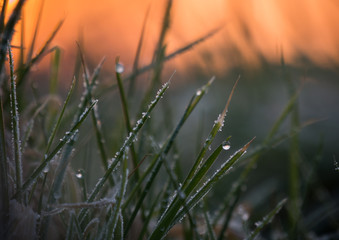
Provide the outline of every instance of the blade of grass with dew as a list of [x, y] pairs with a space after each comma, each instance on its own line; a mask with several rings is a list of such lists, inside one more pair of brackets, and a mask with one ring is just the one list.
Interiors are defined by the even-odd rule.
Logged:
[[[162, 60], [164, 62], [168, 61], [190, 50], [197, 45], [201, 43], [215, 35], [215, 34], [221, 30], [221, 28], [217, 28], [208, 33], [202, 37], [178, 49], [164, 57]], [[139, 75], [148, 71], [152, 69], [156, 66], [155, 63], [152, 63], [148, 65], [134, 71], [128, 76], [127, 76], [125, 80], [127, 81], [138, 76]]]
[[165, 7], [165, 11], [159, 36], [157, 45], [154, 51], [152, 61], [155, 65], [152, 74], [151, 78], [151, 82], [147, 91], [146, 92], [144, 97], [141, 103], [140, 109], [143, 111], [150, 100], [161, 83], [161, 75], [163, 67], [163, 59], [165, 55], [166, 46], [165, 42], [165, 38], [169, 29], [170, 25], [170, 17], [172, 6], [172, 0], [167, 0]]
[[[8, 44], [9, 59], [10, 67], [10, 72], [11, 92], [10, 96], [11, 114], [11, 120], [13, 139], [12, 138], [13, 143], [13, 147], [15, 163], [16, 181], [16, 190], [21, 189], [22, 183], [22, 173], [23, 169], [22, 164], [22, 159], [21, 144], [20, 133], [19, 118], [17, 98], [16, 91], [16, 85], [14, 71], [14, 67], [13, 58], [9, 42]], [[23, 195], [22, 197], [21, 194], [17, 196], [18, 201], [21, 203]]]
[[200, 152], [197, 159], [194, 164], [185, 180], [184, 180], [182, 188], [186, 188], [187, 186], [191, 181], [194, 175], [198, 169], [202, 166], [203, 162], [203, 158], [205, 154], [209, 148], [218, 131], [220, 131], [224, 125], [224, 121], [228, 111], [229, 105], [235, 90], [240, 78], [240, 76], [239, 76], [235, 83], [229, 96], [225, 107], [223, 112], [221, 113], [213, 126], [213, 127], [208, 137], [205, 142], [203, 147]]
[[142, 182], [146, 177], [150, 175], [145, 187], [144, 191], [142, 191], [141, 195], [131, 216], [129, 221], [126, 226], [125, 231], [125, 237], [136, 216], [139, 209], [142, 205], [142, 203], [146, 196], [156, 176], [159, 171], [165, 157], [168, 153], [172, 146], [176, 137], [184, 123], [197, 105], [203, 96], [207, 91], [209, 86], [211, 85], [214, 80], [214, 76], [210, 81], [196, 92], [191, 99], [184, 113], [177, 126], [166, 142], [160, 150], [158, 154], [154, 157], [150, 165], [146, 170], [134, 187], [128, 197], [124, 204], [123, 208], [125, 208], [133, 198], [134, 194], [139, 190]]
[[[58, 118], [56, 122], [48, 139], [46, 148], [44, 156], [46, 156], [48, 153], [55, 137], [57, 131], [60, 125], [62, 118], [63, 120], [64, 113], [69, 101], [72, 94], [75, 86], [76, 80], [77, 79], [73, 78], [70, 89], [65, 100], [62, 108]], [[33, 125], [35, 117], [33, 116], [38, 116], [38, 114], [44, 106], [46, 104], [44, 104], [36, 110], [31, 119], [29, 123], [29, 128], [32, 124]], [[30, 194], [30, 199], [31, 201], [35, 188], [35, 186], [34, 185]], [[25, 139], [28, 139], [29, 135], [28, 133], [27, 136]], [[42, 163], [44, 160], [46, 159], [42, 159]], [[41, 188], [44, 189], [44, 188], [45, 187]]]
[[64, 136], [60, 141], [58, 145], [46, 156], [44, 160], [34, 171], [24, 184], [23, 183], [22, 189], [17, 190], [16, 194], [14, 195], [16, 196], [22, 192], [25, 192], [27, 189], [29, 187], [34, 183], [36, 179], [41, 173], [46, 166], [54, 157], [63, 147], [80, 127], [87, 116], [97, 102], [97, 100], [94, 100], [91, 105], [84, 111], [79, 120]]
[[65, 111], [66, 108], [69, 102], [70, 98], [71, 97], [74, 90], [75, 84], [76, 84], [76, 80], [77, 79], [73, 78], [71, 85], [65, 100], [59, 116], [54, 126], [50, 136], [49, 137], [47, 145], [45, 152], [46, 155], [49, 151], [55, 137], [57, 131], [60, 125], [61, 121], [63, 118]]
[[271, 223], [274, 217], [278, 214], [281, 209], [285, 204], [287, 201], [287, 199], [284, 199], [280, 201], [273, 210], [264, 217], [262, 221], [256, 223], [256, 227], [255, 229], [250, 235], [247, 239], [248, 240], [250, 240], [255, 239], [260, 232], [267, 224]]
[[62, 183], [64, 180], [66, 169], [69, 164], [71, 154], [74, 149], [74, 143], [76, 142], [78, 135], [78, 131], [76, 131], [72, 136], [67, 144], [66, 144], [63, 155], [60, 160], [57, 167], [53, 182], [51, 186], [47, 202], [50, 205], [55, 203], [61, 196], [61, 189]]
[[[116, 154], [112, 162], [109, 166], [103, 177], [99, 179], [88, 199], [87, 202], [93, 202], [96, 197], [111, 174], [112, 172], [120, 161], [122, 157], [126, 147], [129, 147], [134, 140], [135, 140], [136, 136], [142, 127], [148, 119], [149, 118], [152, 111], [162, 97], [169, 86], [169, 82], [166, 82], [158, 92], [155, 98], [150, 104], [147, 111], [143, 114], [141, 119], [138, 120], [135, 126], [132, 130], [132, 131], [126, 139], [119, 151]], [[80, 224], [85, 216], [85, 215], [87, 211], [88, 210], [84, 209], [80, 212], [79, 217]]]
[[[127, 133], [129, 134], [132, 130], [129, 114], [127, 99], [125, 95], [125, 91], [122, 82], [121, 77], [121, 73], [117, 70], [118, 68], [116, 67], [116, 79], [117, 79], [120, 96], [122, 106], [124, 117]], [[130, 147], [133, 166], [135, 170], [136, 179], [140, 178], [139, 177], [139, 170], [137, 167], [138, 163], [137, 161], [137, 157], [134, 146], [134, 143], [132, 143]], [[116, 66], [120, 66], [119, 65], [119, 57], [117, 57], [116, 60]]]
[[181, 208], [181, 210], [175, 208], [178, 206], [172, 205], [176, 207], [171, 207], [160, 220], [151, 235], [149, 239], [162, 239], [167, 233], [171, 227], [175, 224], [181, 219], [183, 218], [187, 211], [195, 207], [198, 203], [211, 189], [228, 171], [246, 151], [249, 146], [254, 139], [248, 142], [245, 146], [237, 151], [215, 172], [211, 178], [206, 181], [200, 189], [196, 191], [196, 192], [190, 199], [186, 198], [188, 200], [185, 208]]
[[[174, 219], [178, 212], [180, 208], [184, 205], [184, 209], [188, 207], [184, 203], [187, 202], [190, 192], [195, 188], [193, 186], [191, 191], [187, 191], [187, 188], [183, 189], [183, 188], [179, 189], [176, 195], [165, 211], [162, 215], [160, 219], [156, 228], [163, 229], [164, 229], [164, 225]], [[216, 159], [219, 155], [222, 149], [222, 145], [220, 145], [211, 155], [206, 162], [212, 164]], [[199, 177], [199, 181], [192, 181], [191, 183], [192, 187], [195, 183], [198, 184], [203, 176], [202, 175], [200, 179]], [[200, 168], [207, 171], [211, 165], [207, 166], [206, 164], [206, 168]], [[188, 208], [187, 211], [185, 212], [188, 212]]]
[[[261, 145], [261, 147], [251, 154], [250, 158], [251, 158], [250, 162], [248, 163], [238, 179], [235, 182], [232, 187], [232, 191], [230, 191], [229, 196], [226, 197], [227, 201], [225, 202], [225, 206], [232, 204], [229, 201], [235, 197], [239, 190], [243, 185], [246, 180], [248, 175], [258, 161], [261, 155], [273, 146], [277, 142], [274, 138], [282, 124], [291, 112], [294, 104], [300, 94], [300, 90], [291, 97], [278, 118], [273, 125], [270, 131], [265, 139]], [[224, 212], [219, 212], [218, 216], [215, 219], [213, 225], [215, 226], [218, 221], [222, 216]]]
[[124, 156], [121, 158], [123, 158], [122, 163], [122, 172], [121, 181], [120, 192], [117, 194], [116, 199], [116, 203], [113, 208], [113, 212], [108, 222], [110, 227], [109, 228], [108, 237], [112, 239], [113, 239], [116, 227], [116, 225], [118, 221], [119, 214], [121, 213], [121, 205], [125, 195], [128, 181], [128, 175], [127, 156], [127, 152], [128, 148], [126, 148], [126, 152]]
[[[176, 136], [179, 132], [184, 123], [190, 115], [197, 105], [202, 98], [207, 92], [210, 86], [214, 81], [215, 77], [212, 77], [208, 82], [208, 83], [203, 86], [199, 89], [196, 92], [192, 97], [188, 105], [187, 106], [183, 115], [179, 122], [174, 131], [168, 138], [169, 139], [163, 147], [163, 149], [158, 152], [164, 151], [165, 153], [169, 151], [174, 140]], [[124, 205], [127, 206], [133, 198], [137, 190], [141, 188], [141, 184], [145, 178], [149, 175], [154, 168], [160, 155], [161, 154], [157, 154], [153, 159], [150, 165], [142, 175], [129, 195], [128, 199], [126, 200]]]
[[[84, 108], [87, 104], [87, 102], [93, 99], [92, 95], [92, 91], [96, 85], [96, 81], [102, 68], [105, 58], [101, 60], [95, 69], [91, 77], [89, 76], [89, 72], [87, 68], [85, 60], [79, 44], [78, 45], [79, 55], [83, 67], [85, 84], [85, 90], [82, 97], [82, 101], [79, 106], [80, 110]], [[93, 124], [96, 136], [96, 141], [98, 146], [102, 164], [105, 170], [109, 169], [108, 168], [108, 159], [106, 151], [104, 145], [105, 141], [103, 135], [101, 127], [101, 123], [96, 106], [91, 113], [92, 123]], [[110, 182], [113, 186], [114, 180], [110, 176]], [[75, 119], [76, 119], [80, 116], [78, 115]]]

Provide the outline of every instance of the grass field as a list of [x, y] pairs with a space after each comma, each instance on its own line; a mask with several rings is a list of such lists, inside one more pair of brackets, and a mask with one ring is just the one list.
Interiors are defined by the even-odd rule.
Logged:
[[[1, 194], [1, 239], [258, 239], [339, 239], [338, 177], [339, 167], [337, 162], [338, 150], [338, 74], [335, 69], [324, 69], [305, 61], [310, 70], [307, 74], [300, 68], [286, 64], [282, 52], [280, 65], [264, 62], [259, 69], [240, 66], [217, 76], [206, 76], [195, 67], [189, 67], [185, 76], [191, 77], [189, 84], [178, 84], [179, 74], [167, 67], [167, 61], [180, 56], [218, 33], [212, 31], [172, 53], [166, 52], [166, 35], [169, 31], [172, 1], [167, 1], [152, 62], [145, 66], [139, 66], [139, 45], [132, 71], [127, 72], [117, 56], [114, 72], [103, 70], [105, 58], [92, 67], [80, 41], [77, 46], [73, 80], [60, 79], [62, 50], [51, 43], [62, 26], [62, 22], [55, 27], [46, 43], [37, 50], [34, 42], [29, 46], [10, 44], [25, 1], [19, 1], [6, 22], [4, 7], [0, 18], [1, 46], [0, 50], [1, 122], [0, 132]], [[50, 74], [38, 74], [34, 68], [43, 58], [50, 58]], [[115, 81], [106, 82], [107, 76]]]

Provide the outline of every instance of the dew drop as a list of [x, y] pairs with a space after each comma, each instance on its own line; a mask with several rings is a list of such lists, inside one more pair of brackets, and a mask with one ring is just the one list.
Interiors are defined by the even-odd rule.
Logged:
[[116, 64], [115, 68], [117, 73], [123, 73], [124, 71], [124, 66], [120, 63], [116, 63]]
[[199, 89], [196, 93], [197, 96], [200, 96], [202, 93], [201, 89], [200, 91]]
[[228, 150], [231, 148], [230, 142], [229, 141], [225, 141], [224, 143], [223, 141], [222, 148], [227, 151]]
[[48, 173], [50, 169], [48, 164], [47, 164], [42, 171], [44, 172], [42, 173]]
[[83, 175], [82, 170], [78, 170], [76, 174], [75, 175], [77, 179], [82, 179], [83, 177]]

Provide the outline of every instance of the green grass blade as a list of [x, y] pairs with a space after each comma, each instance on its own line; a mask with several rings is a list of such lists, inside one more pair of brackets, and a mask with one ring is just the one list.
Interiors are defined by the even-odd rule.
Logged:
[[[120, 72], [116, 70], [116, 77], [117, 79], [120, 96], [125, 122], [126, 127], [128, 135], [132, 130], [132, 129], [130, 121], [128, 106], [127, 99], [125, 95], [125, 91], [122, 83], [121, 74]], [[139, 170], [137, 167], [138, 164], [137, 159], [136, 153], [134, 148], [134, 144], [132, 143], [130, 147], [133, 165], [137, 179], [139, 178]], [[117, 67], [120, 63], [119, 64], [119, 59], [117, 56], [116, 61], [116, 63]]]
[[40, 25], [42, 16], [43, 8], [45, 1], [46, 0], [42, 0], [40, 3], [39, 11], [37, 19], [35, 26], [33, 37], [31, 42], [30, 47], [27, 54], [27, 61], [25, 62], [30, 62], [32, 58], [33, 53], [36, 41], [36, 40]]
[[[137, 48], [136, 53], [133, 64], [133, 72], [137, 72], [138, 69], [141, 52], [142, 47], [144, 39], [145, 29], [146, 31], [146, 25], [150, 10], [150, 7], [148, 7], [148, 8], [145, 15], [141, 32], [139, 39]], [[138, 75], [134, 75], [134, 76], [130, 78], [130, 82], [129, 89], [128, 94], [129, 92], [129, 96], [132, 96], [134, 92], [135, 88], [135, 80], [137, 76]]]
[[203, 157], [204, 157], [212, 142], [218, 132], [222, 129], [224, 122], [226, 116], [228, 111], [229, 105], [236, 87], [240, 78], [239, 76], [235, 83], [230, 94], [225, 107], [223, 111], [218, 117], [218, 118], [215, 122], [211, 131], [205, 142], [203, 147], [200, 152], [197, 159], [194, 164], [185, 180], [184, 180], [182, 188], [186, 188], [187, 186], [191, 181], [194, 175], [198, 169], [202, 166], [203, 162]]
[[46, 166], [71, 138], [78, 130], [81, 125], [86, 118], [89, 113], [98, 101], [96, 100], [84, 111], [79, 120], [64, 136], [60, 141], [58, 145], [55, 147], [53, 151], [47, 155], [46, 153], [46, 156], [44, 160], [34, 171], [25, 183], [23, 184], [22, 189], [17, 190], [16, 195], [20, 194], [21, 192], [25, 192], [29, 186], [30, 187], [33, 184]]
[[[108, 236], [113, 239], [116, 227], [118, 220], [118, 218], [121, 213], [121, 208], [122, 202], [124, 198], [128, 181], [128, 174], [127, 161], [127, 157], [126, 154], [123, 158], [122, 163], [123, 161], [122, 168], [122, 173], [120, 191], [117, 195], [116, 198], [116, 204], [114, 205], [113, 212], [109, 221], [109, 231]], [[129, 153], [124, 153], [127, 154]]]
[[162, 160], [160, 158], [162, 153], [165, 157], [169, 151], [170, 150], [175, 139], [181, 128], [189, 116], [195, 108], [204, 95], [206, 94], [208, 89], [213, 82], [214, 81], [214, 77], [207, 81], [209, 82], [199, 89], [197, 91], [192, 97], [188, 105], [187, 106], [185, 111], [179, 122], [173, 132], [169, 137], [168, 139], [159, 152], [152, 160], [150, 165], [142, 175], [129, 195], [128, 199], [126, 200], [124, 205], [127, 206], [133, 198], [138, 189], [140, 189], [142, 183], [145, 178], [151, 174], [151, 172], [158, 168], [160, 168], [161, 164], [162, 163], [157, 163]]
[[262, 221], [256, 223], [256, 227], [257, 226], [253, 232], [250, 235], [247, 239], [248, 240], [250, 240], [255, 239], [260, 232], [267, 224], [271, 223], [274, 217], [278, 214], [281, 209], [285, 204], [287, 200], [288, 199], [283, 199], [283, 200], [279, 202], [273, 210], [264, 217]]
[[[120, 161], [124, 153], [126, 148], [130, 146], [133, 141], [135, 140], [136, 136], [150, 116], [151, 113], [168, 88], [169, 86], [169, 82], [166, 82], [158, 92], [155, 98], [150, 104], [147, 111], [143, 114], [141, 119], [138, 120], [135, 126], [132, 130], [132, 131], [126, 139], [119, 151], [116, 154], [112, 162], [109, 166], [103, 177], [99, 179], [99, 180], [92, 191], [87, 201], [90, 202], [94, 201], [94, 200], [111, 174], [112, 172]], [[80, 212], [79, 217], [79, 221], [82, 222], [85, 215], [87, 211], [88, 210], [84, 209]]]
[[[10, 72], [11, 92], [10, 96], [11, 114], [11, 121], [13, 137], [13, 145], [15, 165], [16, 179], [16, 190], [21, 189], [22, 183], [22, 170], [23, 172], [22, 163], [22, 157], [21, 146], [20, 131], [19, 120], [18, 105], [16, 91], [16, 85], [14, 73], [14, 67], [13, 58], [10, 46], [8, 45], [10, 68]], [[17, 196], [17, 198], [21, 203], [22, 199], [22, 198], [21, 194]]]
[[[203, 185], [188, 201], [185, 208], [183, 208], [179, 211], [174, 203], [162, 218], [154, 230], [150, 238], [150, 239], [160, 239], [164, 237], [172, 226], [181, 219], [186, 214], [188, 210], [196, 206], [198, 203], [210, 190], [227, 172], [235, 163], [246, 151], [250, 144], [254, 139], [253, 139], [244, 146], [244, 147], [240, 149], [231, 156], [213, 175], [210, 179], [206, 181]], [[188, 200], [188, 196], [187, 197]]]
[[58, 85], [58, 76], [60, 65], [60, 59], [61, 51], [59, 47], [55, 47], [54, 49], [54, 53], [52, 56], [51, 70], [50, 87], [50, 94], [55, 94], [57, 93]]
[[57, 131], [60, 125], [61, 121], [63, 118], [65, 110], [69, 102], [70, 98], [71, 97], [76, 83], [76, 79], [74, 77], [71, 84], [71, 85], [65, 100], [59, 116], [54, 126], [50, 136], [48, 140], [46, 149], [45, 153], [47, 154], [49, 151], [55, 137]]

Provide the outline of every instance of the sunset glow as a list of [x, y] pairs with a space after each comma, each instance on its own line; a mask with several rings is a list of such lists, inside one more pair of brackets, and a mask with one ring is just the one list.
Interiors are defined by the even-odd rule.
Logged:
[[[278, 62], [282, 50], [288, 62], [298, 64], [298, 58], [303, 55], [315, 63], [324, 66], [331, 66], [338, 63], [339, 57], [339, 33], [337, 29], [339, 25], [339, 3], [334, 0], [315, 1], [303, 0], [298, 1], [288, 0], [267, 1], [263, 0], [229, 1], [217, 0], [213, 1], [191, 0], [174, 1], [171, 28], [166, 41], [168, 45], [168, 53], [202, 36], [209, 31], [219, 26], [224, 26], [221, 32], [196, 48], [193, 52], [175, 60], [175, 64], [182, 66], [189, 64], [202, 64], [215, 70], [226, 69], [238, 64], [257, 65], [261, 56], [271, 62]], [[64, 50], [63, 57], [69, 61], [73, 58], [76, 47], [75, 43], [82, 36], [86, 53], [96, 61], [106, 55], [108, 64], [113, 64], [115, 56], [120, 55], [128, 70], [132, 64], [147, 9], [151, 8], [147, 24], [141, 64], [147, 64], [151, 58], [161, 24], [164, 7], [161, 1], [145, 1], [133, 0], [121, 1], [103, 0], [99, 5], [87, 0], [52, 0], [44, 2], [42, 18], [36, 46], [40, 47], [60, 20], [65, 19], [64, 25], [56, 37], [52, 45], [58, 45]], [[31, 34], [35, 26], [42, 0], [30, 0], [26, 2], [25, 15], [25, 41], [28, 45], [32, 38]], [[210, 56], [208, 62], [205, 58], [207, 52]], [[15, 38], [17, 42], [19, 38], [17, 33]], [[194, 62], [190, 59], [194, 55]]]

